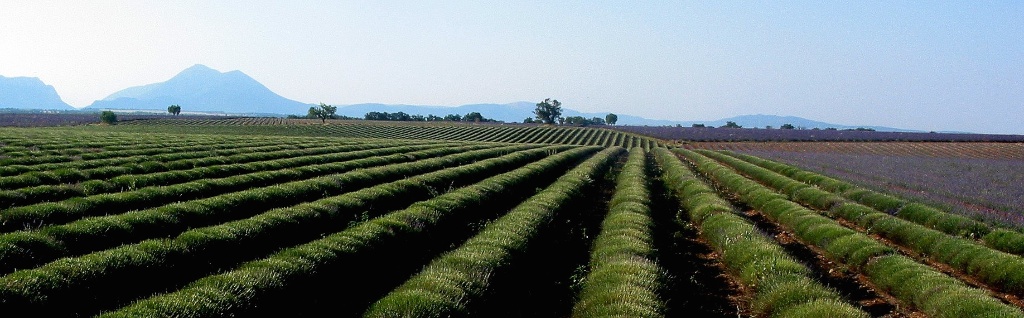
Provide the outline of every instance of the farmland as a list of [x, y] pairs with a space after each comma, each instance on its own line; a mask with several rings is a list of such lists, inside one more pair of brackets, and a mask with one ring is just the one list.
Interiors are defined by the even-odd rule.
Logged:
[[[0, 128], [0, 306], [4, 312], [32, 312], [40, 316], [176, 317], [335, 315], [377, 317], [603, 317], [722, 316], [795, 317], [1024, 317], [1024, 234], [1000, 220], [984, 219], [927, 199], [868, 185], [882, 183], [863, 154], [835, 151], [810, 154], [761, 148], [762, 144], [690, 144], [688, 150], [639, 134], [598, 128], [507, 125], [443, 125], [242, 119], [142, 120], [109, 127]], [[970, 179], [933, 194], [1019, 215], [1019, 182], [1003, 194], [955, 196], [970, 189]], [[989, 158], [993, 151], [979, 151], [968, 165], [977, 170], [1007, 161], [1006, 169], [1019, 169], [1013, 144], [995, 143], [991, 147], [1011, 147], [1002, 158]], [[845, 160], [866, 163], [825, 170], [828, 154], [855, 156]], [[950, 175], [939, 175], [904, 185], [917, 191]], [[930, 171], [948, 162], [922, 160]]]
[[693, 146], [701, 148], [727, 149], [797, 165], [806, 169], [842, 178], [870, 188], [937, 205], [960, 214], [1017, 227], [1024, 227], [1024, 186], [1024, 143], [707, 143]]

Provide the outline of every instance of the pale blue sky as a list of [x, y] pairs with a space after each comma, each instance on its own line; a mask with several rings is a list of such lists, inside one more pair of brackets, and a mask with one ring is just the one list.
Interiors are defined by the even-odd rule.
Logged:
[[441, 105], [538, 101], [551, 96], [567, 107], [588, 112], [613, 112], [659, 119], [708, 120], [744, 114], [792, 115], [841, 124], [894, 126], [902, 128], [1024, 134], [1024, 1], [825, 1], [576, 1], [532, 1], [489, 3], [479, 1], [4, 1], [0, 5], [0, 76], [35, 76], [54, 86], [67, 103], [80, 107], [127, 87], [163, 81], [195, 63], [222, 71], [241, 70], [284, 97], [308, 103], [354, 104], [368, 102]]

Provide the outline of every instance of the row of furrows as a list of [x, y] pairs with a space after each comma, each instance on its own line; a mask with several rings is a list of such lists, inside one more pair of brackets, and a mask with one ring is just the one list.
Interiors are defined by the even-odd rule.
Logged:
[[[59, 224], [90, 216], [157, 207], [170, 203], [190, 201], [248, 189], [259, 189], [290, 182], [311, 182], [310, 178], [339, 173], [376, 164], [408, 162], [420, 158], [489, 147], [483, 146], [444, 147], [428, 145], [397, 146], [393, 147], [352, 151], [305, 158], [291, 158], [268, 162], [251, 164], [253, 173], [242, 169], [239, 174], [216, 178], [204, 179], [184, 178], [194, 180], [178, 183], [168, 180], [179, 175], [175, 172], [146, 176], [130, 176], [125, 178], [128, 184], [122, 192], [110, 192], [99, 190], [97, 194], [51, 202], [45, 202], [6, 209], [0, 217], [0, 227], [7, 231], [29, 226], [38, 226], [37, 223], [47, 224]], [[97, 181], [99, 187], [118, 187], [110, 182]], [[207, 171], [200, 171], [204, 176]], [[149, 186], [140, 187], [141, 183]]]
[[[509, 149], [498, 149], [474, 151], [409, 164], [384, 166], [362, 171], [374, 185], [358, 190], [354, 188], [313, 201], [260, 212], [231, 216], [223, 222], [205, 226], [186, 220], [188, 231], [141, 240], [131, 240], [83, 255], [62, 259], [30, 269], [16, 271], [0, 278], [0, 292], [3, 306], [19, 312], [26, 309], [53, 314], [88, 314], [121, 306], [144, 295], [185, 286], [191, 281], [263, 257], [280, 248], [302, 244], [344, 229], [350, 225], [444, 192], [447, 187], [457, 189], [491, 175], [499, 174], [565, 149], [554, 147], [542, 149], [526, 149], [503, 155]], [[569, 150], [558, 158], [567, 161], [587, 150]], [[122, 284], [133, 281], [146, 282], [127, 287]], [[545, 169], [557, 169], [557, 163]]]
[[[420, 140], [448, 140], [488, 142], [559, 144], [633, 147], [649, 149], [662, 146], [657, 140], [647, 137], [634, 134], [606, 129], [585, 127], [554, 127], [538, 126], [526, 127], [491, 125], [460, 125], [417, 123], [350, 123], [319, 125], [297, 125], [293, 124], [277, 125], [238, 126], [220, 125], [214, 120], [194, 127], [198, 130], [222, 133], [247, 128], [248, 133], [346, 137], [351, 138], [370, 138]], [[159, 129], [167, 126], [157, 125], [155, 121], [152, 125], [140, 123], [131, 129], [144, 129], [148, 127]]]
[[[618, 233], [607, 224], [599, 226], [607, 211], [632, 210], [638, 204], [649, 208], [648, 237], [649, 264], [662, 278], [650, 281], [652, 298], [661, 303], [656, 315], [692, 312], [735, 314], [734, 289], [728, 289], [716, 264], [706, 257], [700, 258], [690, 248], [704, 246], [679, 223], [657, 224], [675, 213], [675, 203], [652, 179], [641, 182], [657, 169], [640, 148], [634, 149], [626, 175], [618, 171], [614, 162], [623, 150], [614, 148], [592, 156], [599, 148], [511, 146], [462, 153], [489, 153], [492, 159], [476, 159], [469, 165], [439, 166], [440, 170], [395, 172], [405, 166], [430, 159], [376, 168], [408, 177], [388, 183], [382, 172], [370, 178], [379, 181], [360, 190], [354, 188], [305, 203], [227, 217], [214, 217], [225, 221], [190, 224], [187, 230], [125, 240], [72, 253], [64, 258], [0, 276], [0, 309], [21, 312], [27, 310], [46, 315], [71, 315], [148, 316], [152, 315], [207, 316], [263, 314], [313, 315], [328, 309], [343, 316], [357, 316], [400, 286], [412, 274], [426, 275], [427, 268], [449, 268], [453, 265], [422, 267], [432, 260], [478, 257], [481, 251], [493, 251], [492, 243], [515, 251], [496, 261], [494, 271], [470, 265], [464, 272], [488, 277], [469, 312], [473, 315], [500, 316], [568, 316], [578, 306], [576, 316], [588, 316], [576, 295], [599, 294], [585, 291], [593, 271], [626, 275], [619, 262], [633, 258], [609, 258], [610, 270], [586, 261], [607, 253], [598, 248], [588, 257], [589, 246], [598, 232]], [[718, 286], [729, 295], [694, 293], [695, 287]], [[649, 188], [648, 198], [637, 197], [628, 189]], [[614, 179], [633, 178], [614, 189]], [[332, 300], [340, 297], [348, 299], [343, 305]], [[167, 229], [166, 224], [146, 229]], [[634, 224], [627, 218], [618, 221]]]
[[[23, 156], [15, 156], [11, 153], [5, 153], [6, 158], [0, 159], [0, 163], [7, 167], [0, 171], [4, 175], [16, 174], [29, 170], [37, 170], [40, 168], [31, 166], [51, 167], [55, 164], [102, 159], [135, 156], [149, 156], [182, 152], [212, 150], [229, 149], [247, 145], [277, 145], [309, 142], [309, 140], [289, 140], [276, 138], [272, 141], [258, 141], [250, 139], [202, 137], [187, 137], [159, 135], [147, 135], [144, 140], [133, 139], [126, 134], [122, 134], [115, 141], [95, 143], [84, 143], [80, 141], [59, 141], [52, 145], [42, 144], [30, 146], [33, 148], [48, 149], [40, 151], [31, 151]], [[69, 135], [90, 140], [106, 138], [104, 134], [85, 134], [69, 131]], [[44, 138], [39, 136], [31, 136], [31, 140], [35, 138]]]
[[[0, 263], [5, 271], [32, 266], [58, 258], [102, 249], [134, 240], [170, 235], [185, 228], [215, 224], [235, 218], [251, 216], [278, 207], [283, 207], [380, 183], [392, 181], [442, 168], [462, 165], [484, 158], [537, 147], [525, 145], [480, 149], [476, 146], [388, 150], [396, 153], [380, 156], [361, 156], [327, 168], [314, 166], [304, 178], [289, 174], [289, 182], [264, 184], [245, 182], [250, 178], [226, 178], [221, 182], [201, 180], [199, 185], [143, 188], [138, 195], [93, 196], [95, 204], [69, 205], [78, 209], [55, 212], [56, 209], [25, 209], [24, 213], [16, 215], [4, 214], [3, 218], [12, 219], [19, 218], [26, 222], [48, 222], [52, 225], [0, 234]], [[176, 201], [184, 196], [174, 189], [206, 189], [188, 192], [203, 195], [192, 200]], [[143, 205], [152, 207], [134, 210], [124, 208], [133, 205]], [[169, 198], [166, 205], [158, 203], [160, 196]], [[93, 211], [107, 213], [89, 217]], [[548, 150], [537, 150], [538, 155], [546, 154]], [[252, 178], [259, 181], [271, 178]]]
[[713, 248], [716, 259], [730, 276], [731, 280], [742, 291], [739, 302], [745, 305], [740, 313], [755, 316], [801, 316], [864, 317], [874, 312], [851, 299], [849, 292], [829, 287], [842, 280], [828, 279], [821, 268], [807, 258], [808, 254], [794, 249], [792, 245], [766, 234], [764, 226], [749, 219], [726, 198], [730, 198], [730, 192], [721, 188], [719, 182], [705, 173], [697, 163], [660, 148], [655, 155], [663, 169], [663, 182], [678, 198], [682, 207], [677, 218], [695, 228], [701, 239]]
[[[646, 241], [644, 248], [613, 271], [644, 270], [654, 274], [641, 274], [655, 304], [650, 310], [629, 312], [628, 316], [658, 316], [697, 312], [721, 315], [785, 313], [830, 313], [836, 315], [920, 315], [909, 304], [931, 315], [938, 306], [912, 299], [878, 279], [867, 267], [909, 267], [888, 250], [863, 262], [852, 263], [786, 220], [787, 214], [770, 212], [745, 189], [732, 187], [692, 153], [680, 151], [685, 163], [700, 174], [745, 213], [740, 218], [762, 233], [799, 262], [776, 280], [752, 279], [745, 270], [732, 268], [736, 252], [719, 249], [735, 237], [720, 242], [710, 230], [734, 214], [732, 209], [704, 215], [698, 203], [707, 193], [694, 196], [670, 184], [663, 157], [656, 166], [641, 148], [633, 148], [630, 172], [599, 175], [610, 166], [616, 148], [591, 157], [597, 148], [517, 146], [470, 146], [454, 148], [442, 147], [403, 148], [387, 158], [407, 163], [393, 164], [365, 156], [366, 164], [340, 168], [330, 181], [294, 188], [295, 193], [268, 186], [268, 193], [253, 192], [240, 201], [233, 199], [179, 205], [170, 215], [159, 203], [149, 210], [89, 218], [0, 235], [10, 247], [0, 256], [24, 254], [21, 269], [0, 277], [0, 308], [66, 315], [89, 315], [131, 304], [111, 316], [167, 315], [202, 316], [268, 313], [312, 315], [326, 309], [354, 316], [369, 308], [385, 308], [392, 291], [409, 297], [391, 304], [424, 301], [427, 289], [454, 300], [453, 305], [427, 306], [422, 316], [436, 316], [434, 309], [454, 307], [457, 312], [491, 316], [537, 315], [566, 316], [576, 308], [576, 316], [591, 316], [588, 312], [617, 312], [614, 306], [606, 311], [586, 310], [587, 282], [610, 280], [590, 278], [595, 271], [594, 255], [610, 255], [596, 244], [590, 256], [582, 252], [598, 231], [648, 232], [625, 241]], [[631, 209], [645, 205], [649, 220], [626, 218], [622, 222], [646, 227], [617, 230], [596, 224], [622, 202]], [[612, 180], [637, 175], [637, 160], [644, 180], [612, 191]], [[800, 293], [784, 288], [789, 280], [818, 288]], [[284, 202], [296, 193], [308, 193], [310, 198]], [[494, 253], [498, 249], [506, 251], [497, 260], [479, 253]], [[779, 195], [766, 195], [768, 201], [789, 202]], [[318, 293], [327, 286], [344, 286], [328, 294]], [[341, 306], [332, 300], [339, 297], [353, 300]], [[645, 196], [625, 191], [645, 187]], [[550, 265], [550, 274], [537, 274]], [[574, 139], [595, 136], [579, 133]], [[633, 277], [622, 273], [606, 277]], [[405, 281], [409, 276], [429, 278]], [[395, 312], [381, 309], [383, 317]], [[630, 199], [613, 199], [615, 193]], [[985, 312], [950, 311], [954, 314]], [[665, 149], [654, 149], [656, 158]]]
[[346, 158], [359, 151], [368, 152], [372, 149], [417, 146], [405, 143], [390, 143], [388, 144], [360, 144], [314, 147], [303, 149], [286, 149], [261, 147], [240, 149], [238, 154], [227, 156], [211, 156], [170, 161], [107, 167], [81, 170], [70, 168], [57, 170], [57, 176], [31, 174], [8, 178], [0, 177], [0, 183], [11, 188], [0, 191], [0, 197], [6, 204], [5, 209], [44, 202], [51, 202], [105, 193], [135, 191], [150, 186], [166, 186], [204, 179], [223, 178], [244, 174], [289, 169], [312, 165], [324, 164]]
[[[965, 282], [949, 276], [939, 268], [928, 266], [929, 262], [918, 263], [922, 257], [916, 253], [906, 254], [906, 241], [898, 245], [889, 240], [880, 240], [876, 237], [872, 237], [877, 229], [857, 227], [850, 228], [848, 222], [838, 222], [829, 217], [842, 216], [845, 212], [825, 213], [813, 210], [791, 201], [790, 197], [748, 178], [712, 159], [691, 151], [678, 151], [692, 164], [722, 187], [724, 192], [734, 193], [737, 199], [755, 210], [754, 215], [767, 219], [785, 229], [787, 235], [816, 250], [818, 255], [866, 278], [867, 286], [901, 302], [929, 315], [964, 316], [981, 315], [1021, 316], [1020, 306], [1015, 296], [994, 292], [987, 286], [978, 286], [969, 280]], [[813, 190], [801, 189], [791, 192], [783, 191], [794, 198], [807, 199], [802, 203], [811, 204]], [[902, 223], [897, 223], [903, 231], [915, 230], [912, 226]], [[1019, 269], [1011, 269], [1003, 275], [1013, 275]], [[999, 263], [985, 263], [997, 267]], [[888, 214], [878, 213], [875, 218]], [[873, 235], [865, 235], [869, 229]], [[702, 152], [711, 155], [715, 153]]]
[[[997, 233], [983, 224], [960, 216], [945, 213], [935, 209], [928, 209], [905, 203], [888, 213], [846, 200], [833, 193], [827, 192], [737, 159], [708, 151], [711, 156], [744, 172], [770, 187], [790, 196], [793, 201], [798, 202], [811, 209], [816, 209], [850, 227], [874, 235], [918, 259], [930, 264], [973, 285], [996, 291], [995, 295], [1020, 306], [1020, 295], [1024, 295], [1024, 258], [997, 250], [998, 244], [990, 244], [994, 241], [988, 238]], [[981, 236], [980, 240], [972, 239]]]
[[[483, 224], [487, 224], [514, 205], [524, 201], [535, 189], [547, 187], [556, 178], [585, 158], [596, 152], [598, 148], [576, 148], [543, 158], [506, 173], [482, 175], [483, 181], [430, 197], [403, 208], [399, 207], [321, 238], [287, 248], [261, 258], [242, 263], [227, 271], [198, 280], [177, 290], [141, 300], [123, 309], [110, 313], [111, 316], [212, 316], [235, 315], [314, 315], [324, 308], [341, 315], [350, 316], [403, 280], [434, 256], [471, 236]], [[347, 300], [338, 304], [338, 298]]]

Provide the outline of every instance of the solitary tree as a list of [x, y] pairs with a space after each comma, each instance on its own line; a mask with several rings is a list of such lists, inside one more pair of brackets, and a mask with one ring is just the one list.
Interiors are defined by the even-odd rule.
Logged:
[[607, 123], [609, 125], [615, 125], [615, 124], [617, 121], [617, 115], [613, 113], [610, 113], [605, 116], [605, 123]]
[[553, 124], [561, 118], [561, 104], [559, 101], [548, 98], [540, 103], [536, 104], [536, 108], [534, 112], [537, 119], [546, 124]]
[[728, 128], [743, 128], [735, 122], [731, 121], [727, 121], [726, 125], [725, 125], [721, 127]]
[[175, 105], [168, 106], [167, 110], [168, 112], [169, 113], [176, 116], [180, 114], [181, 110], [181, 108], [180, 106], [175, 104]]
[[313, 118], [318, 118], [322, 120], [322, 123], [325, 123], [326, 119], [331, 119], [335, 118], [337, 107], [331, 105], [327, 105], [321, 102], [320, 105], [311, 107], [310, 108], [307, 116]]
[[780, 126], [780, 129], [795, 129], [795, 126], [791, 124], [787, 123]]
[[117, 122], [117, 118], [116, 114], [112, 111], [107, 110], [109, 111], [103, 111], [100, 115], [101, 122], [105, 124], [112, 125], [116, 124]]

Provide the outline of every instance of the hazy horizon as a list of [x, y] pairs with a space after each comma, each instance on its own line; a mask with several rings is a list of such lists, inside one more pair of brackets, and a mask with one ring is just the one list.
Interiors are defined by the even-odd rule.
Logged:
[[165, 81], [194, 64], [202, 64], [223, 72], [241, 70], [283, 97], [306, 103], [356, 104], [371, 103], [455, 106], [464, 104], [539, 101], [550, 96], [581, 112], [608, 112], [671, 120], [706, 120], [752, 114], [795, 116], [836, 123], [924, 130], [1024, 134], [1024, 3], [1011, 1], [922, 3], [867, 1], [840, 4], [799, 1], [781, 3], [713, 2], [559, 2], [507, 3], [391, 1], [294, 2], [232, 1], [184, 3], [152, 1], [14, 1], [0, 5], [0, 75], [37, 77], [55, 88], [65, 102], [80, 108], [125, 88]]

